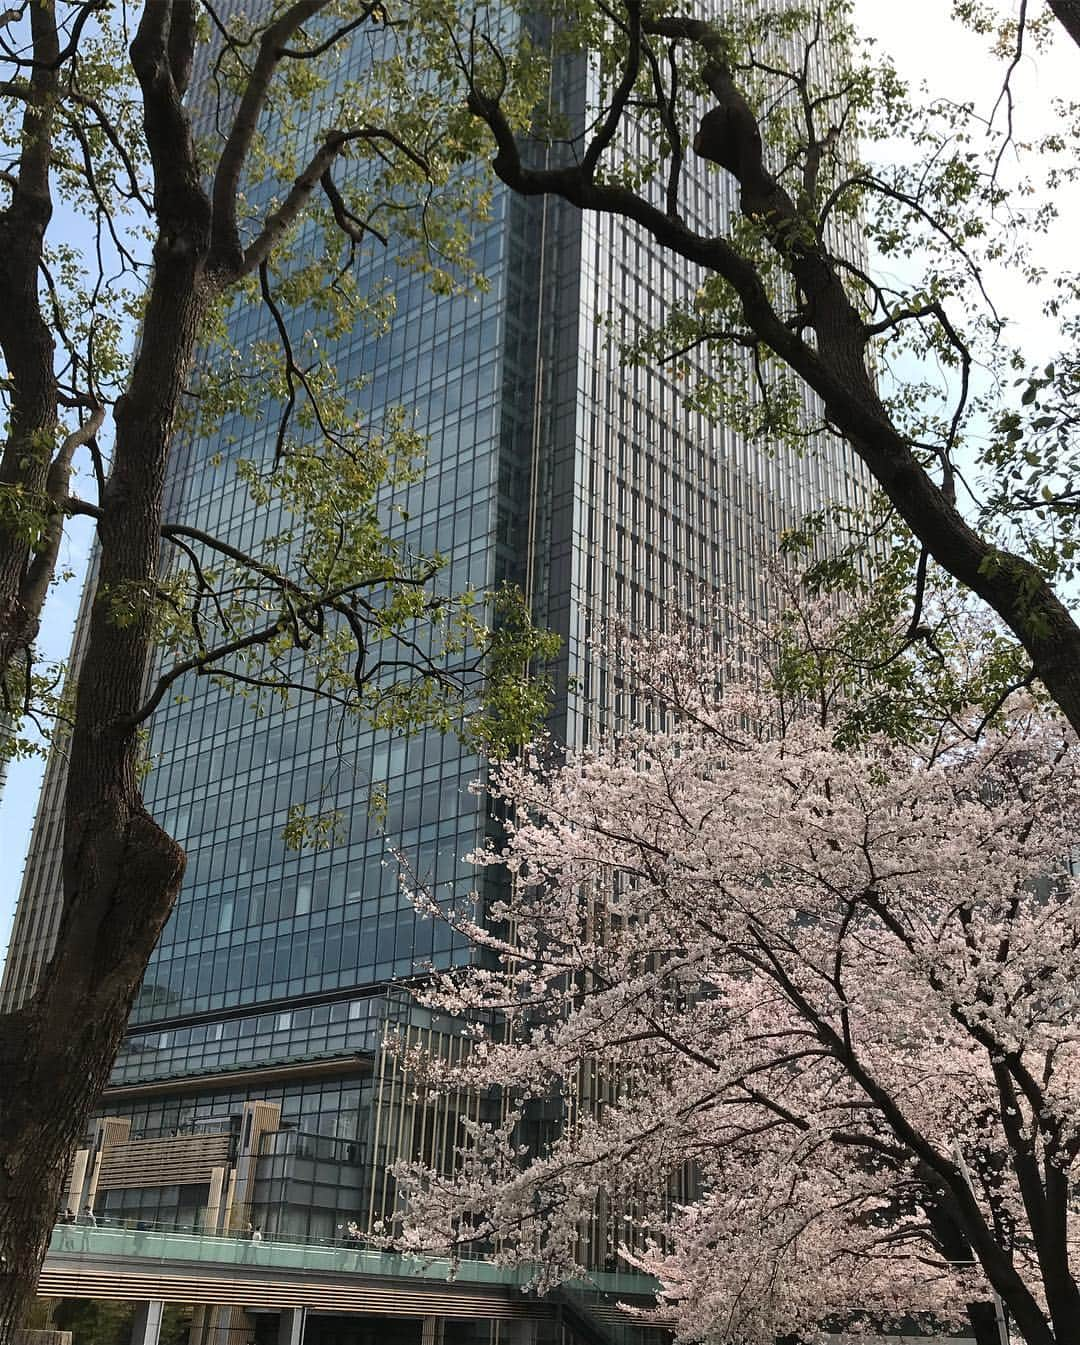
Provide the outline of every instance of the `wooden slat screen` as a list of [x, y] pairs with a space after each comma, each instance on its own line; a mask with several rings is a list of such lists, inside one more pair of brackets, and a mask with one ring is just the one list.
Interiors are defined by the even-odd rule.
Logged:
[[226, 1132], [207, 1135], [182, 1136], [122, 1142], [103, 1149], [97, 1187], [101, 1190], [209, 1183], [212, 1168], [227, 1164], [229, 1157], [230, 1137]]
[[39, 1296], [108, 1299], [123, 1301], [154, 1300], [184, 1304], [251, 1305], [268, 1308], [307, 1306], [310, 1310], [412, 1317], [437, 1316], [491, 1320], [505, 1318], [550, 1318], [552, 1307], [514, 1293], [484, 1293], [471, 1289], [416, 1287], [377, 1281], [344, 1273], [331, 1280], [273, 1280], [254, 1271], [241, 1277], [210, 1275], [139, 1274], [65, 1266], [50, 1258], [42, 1273], [38, 1289]]

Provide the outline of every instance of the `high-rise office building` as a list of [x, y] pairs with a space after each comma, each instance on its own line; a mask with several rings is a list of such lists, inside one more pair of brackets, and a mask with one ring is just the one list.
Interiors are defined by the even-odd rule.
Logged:
[[[388, 1027], [459, 1050], [458, 1034], [413, 1006], [401, 984], [470, 956], [448, 925], [420, 918], [400, 890], [392, 846], [444, 891], [468, 892], [477, 879], [466, 859], [488, 828], [483, 795], [470, 789], [484, 765], [454, 738], [431, 731], [399, 738], [338, 723], [331, 707], [311, 701], [257, 718], [236, 698], [202, 678], [153, 716], [146, 804], [190, 856], [183, 891], [150, 966], [107, 1092], [92, 1148], [76, 1166], [79, 1203], [92, 1198], [99, 1216], [210, 1226], [252, 1215], [270, 1232], [328, 1236], [351, 1220], [365, 1229], [394, 1211], [387, 1164], [399, 1156], [442, 1160], [457, 1139], [457, 1118], [476, 1098], [425, 1100], [384, 1045]], [[338, 339], [330, 355], [342, 376], [367, 375], [366, 410], [411, 407], [431, 440], [425, 475], [407, 491], [403, 529], [419, 550], [445, 554], [453, 588], [512, 579], [524, 588], [538, 621], [562, 635], [552, 732], [575, 747], [613, 716], [612, 691], [589, 641], [615, 615], [651, 627], [671, 611], [704, 612], [712, 594], [754, 605], [763, 602], [760, 556], [779, 530], [826, 503], [860, 504], [866, 484], [846, 445], [826, 441], [802, 458], [769, 453], [694, 409], [670, 367], [621, 362], [618, 340], [691, 296], [700, 278], [628, 224], [500, 190], [471, 247], [491, 286], [482, 296], [434, 295], [422, 276], [395, 271], [392, 248], [358, 262], [361, 289], [394, 277], [397, 316], [385, 336], [359, 331]], [[272, 451], [273, 418], [223, 425], [220, 439], [183, 443], [171, 471], [168, 514], [244, 544], [259, 538], [260, 521], [246, 489], [215, 463], [218, 455], [260, 459]], [[8, 1006], [25, 998], [52, 942], [58, 907], [60, 765], [53, 765], [46, 783], [2, 992]], [[341, 813], [344, 832], [319, 853], [288, 851], [281, 836], [289, 807], [306, 803]], [[683, 206], [689, 222], [719, 224], [731, 206], [719, 173], [688, 181]], [[247, 306], [237, 316], [236, 340], [270, 339], [269, 317]], [[586, 70], [567, 68], [559, 92], [569, 110], [585, 105]], [[386, 817], [371, 815], [372, 788], [386, 796]]]

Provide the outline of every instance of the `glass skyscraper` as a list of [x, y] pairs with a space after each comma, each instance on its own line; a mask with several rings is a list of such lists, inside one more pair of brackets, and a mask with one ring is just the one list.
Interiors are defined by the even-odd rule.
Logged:
[[[449, 1161], [461, 1114], [482, 1105], [476, 1098], [426, 1100], [385, 1045], [388, 1031], [461, 1049], [455, 1028], [412, 1006], [405, 985], [471, 955], [446, 924], [421, 918], [400, 890], [393, 847], [441, 891], [465, 895], [477, 882], [466, 857], [488, 830], [480, 762], [451, 735], [390, 736], [339, 722], [331, 707], [310, 701], [260, 717], [207, 679], [195, 679], [153, 716], [145, 803], [190, 857], [182, 893], [148, 970], [97, 1124], [98, 1151], [229, 1134], [232, 1144], [232, 1190], [215, 1192], [212, 1171], [176, 1162], [151, 1180], [88, 1153], [79, 1196], [93, 1195], [99, 1216], [195, 1224], [255, 1217], [267, 1230], [328, 1237], [352, 1220], [365, 1230], [394, 1211], [388, 1163], [399, 1157]], [[426, 472], [400, 499], [408, 518], [396, 526], [421, 552], [445, 554], [451, 588], [510, 580], [523, 587], [537, 620], [561, 635], [551, 731], [572, 747], [613, 721], [615, 694], [589, 644], [611, 617], [656, 627], [673, 612], [704, 616], [714, 595], [760, 608], [765, 601], [760, 557], [780, 530], [827, 503], [861, 504], [867, 483], [845, 444], [824, 441], [804, 457], [769, 453], [694, 409], [672, 367], [622, 362], [618, 342], [692, 296], [700, 278], [622, 220], [583, 215], [557, 200], [522, 199], [500, 190], [471, 250], [491, 285], [481, 296], [434, 295], [422, 276], [396, 270], [391, 248], [358, 262], [361, 291], [393, 277], [397, 316], [384, 336], [356, 330], [328, 352], [342, 377], [366, 376], [365, 407], [374, 420], [397, 404], [413, 410], [430, 443]], [[167, 515], [252, 546], [267, 526], [217, 455], [263, 459], [272, 449], [274, 418], [225, 424], [218, 439], [185, 442], [175, 456]], [[58, 907], [60, 764], [52, 764], [46, 782], [3, 986], [4, 1005], [23, 1001], [51, 944]], [[281, 837], [290, 806], [339, 811], [343, 833], [318, 853], [289, 851]], [[683, 208], [690, 224], [724, 220], [731, 205], [719, 173], [688, 181]], [[231, 335], [236, 343], [272, 338], [269, 315], [249, 305], [237, 310]], [[570, 112], [583, 108], [590, 76], [582, 64], [562, 70], [559, 93]], [[369, 808], [375, 788], [386, 798], [385, 817]]]

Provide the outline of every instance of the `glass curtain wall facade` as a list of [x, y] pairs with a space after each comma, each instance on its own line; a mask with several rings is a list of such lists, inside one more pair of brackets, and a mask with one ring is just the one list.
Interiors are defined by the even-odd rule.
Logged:
[[[229, 1123], [248, 1102], [270, 1102], [279, 1112], [278, 1128], [264, 1135], [252, 1202], [267, 1229], [328, 1237], [352, 1220], [365, 1229], [394, 1210], [385, 1166], [396, 1157], [450, 1161], [460, 1113], [479, 1104], [459, 1098], [438, 1111], [417, 1094], [384, 1048], [388, 1028], [453, 1050], [454, 1032], [413, 1009], [399, 985], [471, 956], [446, 924], [419, 917], [400, 891], [393, 847], [443, 892], [469, 893], [477, 876], [464, 859], [490, 828], [483, 798], [468, 788], [484, 768], [454, 737], [429, 732], [398, 738], [340, 723], [332, 709], [310, 701], [256, 718], [240, 699], [199, 678], [153, 716], [146, 804], [189, 854], [183, 891], [148, 970], [102, 1111], [129, 1120], [131, 1137], [178, 1136]], [[358, 329], [328, 352], [342, 377], [368, 376], [364, 407], [375, 421], [392, 406], [410, 407], [430, 440], [426, 472], [403, 495], [403, 533], [421, 552], [445, 554], [452, 588], [513, 580], [526, 591], [538, 621], [562, 635], [551, 730], [570, 746], [580, 746], [617, 713], [612, 689], [589, 641], [614, 616], [651, 628], [678, 614], [704, 617], [713, 597], [765, 607], [761, 555], [780, 530], [828, 502], [858, 506], [868, 488], [846, 445], [827, 443], [802, 458], [769, 454], [693, 409], [672, 368], [624, 364], [618, 342], [692, 296], [700, 277], [622, 220], [583, 215], [555, 200], [521, 200], [500, 189], [471, 249], [490, 285], [480, 296], [433, 295], [422, 277], [395, 270], [392, 249], [361, 260], [360, 290], [395, 276], [396, 318], [385, 336]], [[266, 457], [273, 448], [274, 417], [223, 425], [220, 438], [184, 444], [171, 475], [168, 514], [248, 547], [270, 526], [228, 471], [229, 459]], [[56, 908], [57, 808], [42, 808], [19, 919], [35, 931], [33, 948], [16, 940], [4, 987], [8, 1004], [25, 998], [50, 937], [49, 921], [30, 912]], [[290, 806], [339, 811], [343, 833], [318, 854], [289, 851], [281, 837]], [[691, 226], [724, 219], [732, 203], [716, 173], [687, 183], [684, 212]], [[174, 1191], [133, 1195], [130, 1189], [99, 1194], [98, 1213], [161, 1215], [182, 1205]], [[559, 98], [580, 119], [591, 76], [580, 61], [559, 69]], [[238, 343], [272, 338], [269, 315], [250, 305], [238, 311], [230, 336]], [[369, 802], [376, 787], [386, 798], [386, 817], [373, 818]]]

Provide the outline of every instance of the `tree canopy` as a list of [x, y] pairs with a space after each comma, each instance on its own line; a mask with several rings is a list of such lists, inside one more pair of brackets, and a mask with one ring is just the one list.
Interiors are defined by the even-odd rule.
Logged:
[[[354, 261], [375, 248], [446, 295], [483, 284], [470, 249], [489, 194], [469, 162], [477, 143], [475, 120], [419, 68], [404, 19], [375, 1], [277, 0], [255, 8], [176, 0], [113, 4], [106, 0], [28, 0], [0, 14], [0, 339], [3, 442], [0, 452], [0, 759], [34, 748], [27, 721], [50, 733], [58, 715], [68, 764], [64, 816], [62, 917], [52, 958], [27, 1003], [0, 1017], [0, 1062], [6, 1081], [0, 1125], [0, 1337], [7, 1340], [33, 1290], [66, 1165], [113, 1061], [134, 995], [181, 883], [186, 856], [143, 805], [144, 725], [162, 700], [209, 676], [257, 701], [314, 694], [369, 723], [402, 731], [423, 724], [506, 740], [544, 707], [544, 680], [522, 676], [531, 659], [549, 649], [513, 592], [451, 585], [440, 556], [410, 533], [393, 492], [417, 476], [424, 447], [406, 407], [373, 424], [358, 412], [361, 384], [323, 357], [327, 338], [354, 329], [375, 331], [393, 315], [393, 290], [358, 286]], [[35, 643], [69, 516], [93, 519], [96, 554], [77, 670], [59, 701], [56, 669], [41, 664]], [[212, 441], [246, 524], [213, 530], [168, 513], [186, 452]], [[292, 840], [324, 838], [334, 819], [292, 813]], [[258, 427], [252, 452], [237, 449], [242, 425]]]
[[[1080, 726], [1080, 636], [1070, 599], [1076, 564], [1077, 276], [1068, 264], [1049, 266], [1040, 248], [1061, 188], [1077, 178], [1076, 106], [1061, 105], [1054, 132], [1023, 140], [1010, 82], [1020, 58], [1040, 42], [1075, 42], [1080, 28], [1071, 0], [1035, 7], [957, 4], [954, 17], [987, 36], [1002, 59], [1002, 93], [993, 110], [908, 89], [887, 54], [862, 44], [846, 0], [749, 4], [708, 16], [629, 0], [618, 5], [550, 6], [551, 40], [523, 39], [508, 52], [486, 8], [474, 9], [467, 42], [450, 33], [446, 57], [475, 116], [489, 129], [494, 171], [514, 192], [556, 196], [586, 211], [624, 220], [700, 272], [696, 298], [632, 340], [629, 357], [677, 362], [704, 351], [711, 369], [696, 395], [720, 417], [781, 451], [811, 454], [817, 434], [838, 434], [850, 444], [888, 501], [897, 533], [917, 539], [911, 586], [917, 632], [921, 582], [928, 561], [980, 597], [1014, 635], [1031, 675], [1041, 679], [1075, 727]], [[579, 115], [521, 119], [513, 97], [519, 72], [545, 59], [591, 61], [597, 78]], [[993, 275], [1020, 273], [1055, 331], [1056, 358], [1033, 365], [1005, 307], [995, 302]]]

